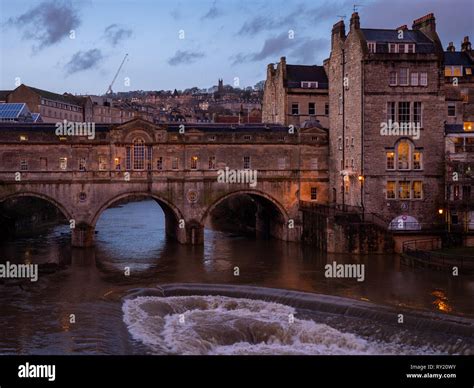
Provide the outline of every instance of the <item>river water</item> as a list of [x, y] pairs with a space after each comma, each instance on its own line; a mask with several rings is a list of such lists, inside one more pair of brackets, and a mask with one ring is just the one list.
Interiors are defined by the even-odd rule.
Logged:
[[[0, 283], [0, 354], [389, 354], [474, 353], [472, 339], [403, 330], [395, 326], [364, 320], [301, 310], [269, 300], [262, 301], [220, 296], [142, 296], [125, 300], [124, 296], [137, 289], [154, 289], [157, 285], [171, 283], [197, 283], [246, 285], [304, 291], [337, 296], [399, 308], [404, 311], [415, 310], [474, 319], [474, 276], [454, 276], [441, 272], [404, 266], [397, 255], [378, 255], [358, 256], [321, 254], [310, 247], [272, 240], [255, 240], [206, 229], [204, 247], [185, 246], [166, 240], [164, 232], [164, 214], [154, 201], [140, 201], [105, 210], [97, 225], [96, 247], [88, 249], [71, 249], [68, 225], [59, 225], [40, 235], [0, 244], [0, 258], [1, 262], [56, 263], [59, 269], [41, 273], [38, 282], [7, 280]], [[365, 264], [365, 280], [325, 278], [324, 264], [333, 262]]]

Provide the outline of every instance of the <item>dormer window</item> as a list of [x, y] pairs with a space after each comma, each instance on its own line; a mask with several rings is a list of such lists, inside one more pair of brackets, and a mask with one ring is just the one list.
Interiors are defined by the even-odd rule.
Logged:
[[301, 88], [309, 88], [313, 89], [318, 88], [318, 82], [312, 81], [302, 81], [301, 84]]
[[367, 42], [367, 45], [369, 53], [376, 53], [376, 42]]
[[389, 53], [398, 53], [402, 54], [407, 53], [414, 53], [416, 52], [415, 45], [414, 43], [389, 43]]

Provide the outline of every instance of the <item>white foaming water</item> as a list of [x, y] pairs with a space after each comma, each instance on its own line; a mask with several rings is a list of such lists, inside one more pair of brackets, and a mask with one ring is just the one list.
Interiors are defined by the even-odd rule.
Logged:
[[[133, 338], [145, 344], [155, 353], [164, 353], [194, 355], [207, 355], [232, 354], [236, 355], [261, 354], [349, 355], [354, 354], [421, 354], [432, 353], [426, 349], [421, 349], [398, 343], [390, 343], [371, 341], [350, 333], [344, 333], [327, 325], [308, 320], [298, 319], [294, 308], [281, 304], [256, 300], [218, 296], [196, 296], [162, 297], [149, 296], [126, 300], [123, 306], [124, 320]], [[294, 316], [293, 322], [290, 315]]]

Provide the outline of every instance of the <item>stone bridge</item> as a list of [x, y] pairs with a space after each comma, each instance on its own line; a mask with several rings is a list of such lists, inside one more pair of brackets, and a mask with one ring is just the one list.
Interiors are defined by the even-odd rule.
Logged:
[[[0, 202], [20, 196], [38, 197], [55, 205], [72, 225], [72, 246], [85, 247], [93, 245], [95, 226], [102, 213], [112, 205], [127, 198], [146, 197], [155, 199], [162, 207], [166, 220], [166, 234], [182, 243], [202, 244], [205, 224], [215, 207], [232, 196], [249, 195], [257, 206], [256, 229], [282, 240], [299, 241], [302, 233], [301, 218], [298, 208], [300, 200], [327, 203], [327, 132], [320, 128], [310, 128], [292, 134], [286, 127], [194, 125], [189, 124], [171, 125], [158, 125], [139, 119], [120, 125], [96, 125], [93, 139], [80, 135], [57, 136], [54, 124], [0, 124]], [[236, 182], [222, 177], [225, 170], [240, 173], [257, 171], [256, 182]]]

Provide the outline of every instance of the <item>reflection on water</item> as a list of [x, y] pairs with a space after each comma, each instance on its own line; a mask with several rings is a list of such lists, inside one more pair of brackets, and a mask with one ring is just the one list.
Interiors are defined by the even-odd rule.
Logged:
[[[68, 225], [59, 226], [40, 236], [20, 239], [0, 246], [0, 261], [66, 264], [53, 274], [40, 273], [40, 280], [36, 283], [10, 281], [0, 282], [0, 295], [2, 302], [0, 309], [0, 353], [110, 353], [115, 354], [146, 353], [149, 349], [132, 340], [122, 320], [123, 315], [120, 297], [131, 288], [154, 287], [158, 284], [181, 282], [241, 284], [290, 289], [335, 295], [384, 304], [462, 315], [474, 316], [474, 278], [462, 276], [456, 278], [442, 272], [423, 269], [413, 269], [402, 265], [396, 255], [373, 255], [359, 256], [322, 254], [309, 247], [278, 241], [256, 240], [205, 230], [205, 246], [186, 246], [166, 240], [164, 230], [164, 215], [155, 201], [141, 201], [106, 210], [97, 224], [96, 247], [89, 249], [71, 249]], [[354, 279], [325, 279], [324, 264], [333, 262], [366, 264], [365, 282], [358, 282]], [[239, 267], [239, 276], [234, 276], [234, 267]], [[130, 268], [130, 276], [125, 276], [126, 267]], [[75, 323], [71, 323], [71, 314], [75, 315]]]

